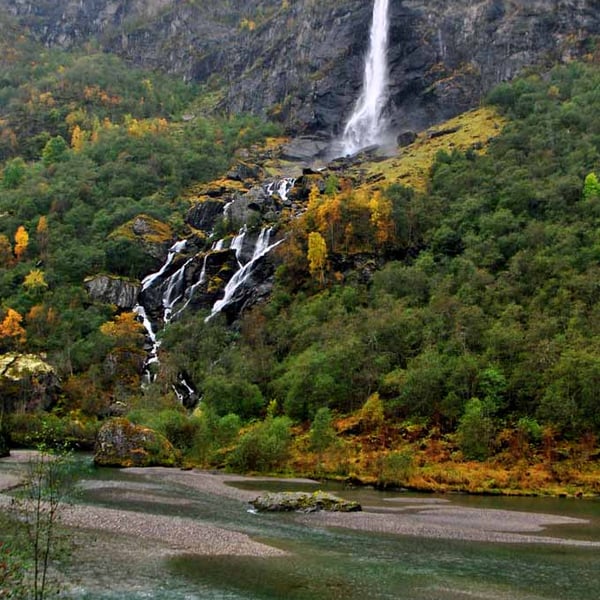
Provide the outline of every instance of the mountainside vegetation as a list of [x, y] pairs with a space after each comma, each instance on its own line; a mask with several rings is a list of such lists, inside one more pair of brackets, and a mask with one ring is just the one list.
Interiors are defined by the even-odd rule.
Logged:
[[[146, 352], [144, 329], [133, 313], [89, 297], [83, 280], [101, 273], [135, 282], [158, 269], [175, 238], [193, 234], [182, 218], [194, 186], [223, 177], [237, 152], [281, 133], [279, 127], [249, 116], [206, 117], [189, 113], [199, 90], [163, 75], [133, 69], [114, 57], [94, 52], [68, 52], [43, 48], [15, 34], [2, 42], [0, 65], [0, 353], [43, 354], [62, 382], [59, 397], [52, 409], [44, 412], [38, 378], [3, 384], [1, 422], [16, 444], [62, 439], [90, 447], [100, 421], [116, 414], [160, 432], [179, 450], [184, 463], [266, 472], [285, 470], [419, 488], [517, 492], [599, 493], [600, 353], [600, 67], [592, 48], [588, 60], [557, 67], [543, 76], [534, 72], [489, 93], [484, 112], [470, 113], [434, 134], [424, 134], [389, 161], [340, 162], [327, 170], [323, 184], [310, 186], [301, 217], [283, 216], [286, 239], [276, 250], [277, 270], [271, 299], [242, 314], [232, 326], [222, 315], [206, 321], [207, 312], [186, 311], [161, 332], [161, 365], [156, 382], [140, 386]], [[202, 401], [191, 416], [179, 403], [172, 385], [183, 373]], [[459, 143], [452, 133], [480, 131], [483, 121], [491, 127], [485, 136], [466, 135]], [[144, 222], [144, 244], [135, 238], [138, 219]], [[158, 254], [148, 251], [147, 243], [163, 249]]]

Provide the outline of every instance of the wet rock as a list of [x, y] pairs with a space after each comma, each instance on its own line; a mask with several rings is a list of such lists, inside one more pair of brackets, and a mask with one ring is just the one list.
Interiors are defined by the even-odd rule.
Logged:
[[413, 131], [404, 131], [397, 136], [397, 145], [400, 147], [404, 147], [412, 144], [417, 138], [417, 134]]
[[294, 139], [289, 143], [283, 146], [281, 157], [285, 160], [307, 162], [322, 155], [328, 150], [330, 144], [330, 140], [312, 136], [301, 136]]
[[100, 466], [125, 467], [176, 466], [179, 462], [179, 456], [177, 451], [165, 437], [152, 429], [134, 424], [123, 418], [116, 418], [108, 421], [103, 425], [98, 433], [95, 446], [94, 463]]
[[212, 231], [217, 221], [224, 216], [223, 212], [225, 204], [222, 200], [212, 199], [207, 199], [192, 206], [188, 212], [185, 221], [191, 226], [207, 233]]
[[49, 409], [55, 404], [61, 391], [59, 379], [53, 367], [38, 356], [29, 354], [8, 353], [0, 356], [0, 396], [3, 402], [3, 407], [6, 412], [17, 410], [32, 412]]
[[84, 285], [92, 300], [114, 305], [121, 309], [130, 310], [136, 305], [139, 292], [141, 287], [139, 283], [127, 279], [106, 275], [99, 275], [94, 277], [88, 278], [84, 281]]
[[306, 513], [322, 511], [339, 512], [356, 512], [362, 510], [360, 504], [354, 501], [348, 501], [331, 494], [319, 491], [313, 493], [295, 492], [267, 493], [249, 502], [258, 512], [302, 512]]

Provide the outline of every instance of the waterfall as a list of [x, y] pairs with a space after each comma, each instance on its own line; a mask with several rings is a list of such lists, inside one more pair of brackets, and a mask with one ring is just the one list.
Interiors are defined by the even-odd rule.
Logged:
[[345, 127], [341, 141], [344, 155], [350, 155], [367, 146], [381, 143], [385, 128], [385, 122], [382, 115], [387, 99], [388, 75], [387, 57], [389, 30], [389, 0], [375, 0], [370, 36], [370, 46], [365, 61], [362, 92]]
[[224, 290], [224, 294], [223, 298], [215, 302], [210, 314], [204, 321], [208, 321], [212, 318], [224, 308], [229, 305], [234, 297], [237, 290], [242, 287], [252, 274], [255, 263], [266, 254], [281, 243], [282, 239], [270, 245], [270, 237], [272, 233], [272, 228], [263, 228], [261, 231], [256, 243], [251, 260], [241, 267], [228, 282]]
[[[202, 268], [199, 276], [193, 284], [186, 288], [186, 270], [196, 257], [187, 258], [180, 267], [175, 269], [173, 264], [177, 257], [186, 250], [186, 240], [178, 241], [171, 246], [165, 261], [159, 270], [145, 277], [142, 282], [142, 291], [156, 300], [156, 292], [161, 292], [160, 301], [163, 311], [163, 322], [165, 327], [189, 306], [197, 290], [207, 283], [207, 260], [212, 253], [222, 251], [228, 246], [234, 253], [239, 267], [224, 288], [223, 297], [214, 303], [207, 321], [234, 301], [240, 290], [250, 279], [258, 261], [284, 240], [270, 243], [273, 228], [262, 228], [253, 249], [250, 244], [248, 228], [245, 224], [227, 245], [226, 238], [214, 242], [210, 250], [204, 253]], [[144, 381], [149, 384], [156, 377], [151, 373], [150, 365], [159, 363], [158, 353], [160, 344], [152, 323], [144, 306], [140, 304], [133, 309], [146, 330], [150, 348], [144, 367]], [[277, 195], [285, 203], [296, 180], [292, 178], [275, 178], [261, 186], [268, 196]], [[194, 390], [182, 377], [173, 388], [180, 401], [186, 395], [190, 397]], [[227, 219], [231, 216], [231, 208], [235, 200], [225, 203], [222, 216]]]
[[184, 286], [185, 282], [185, 268], [192, 262], [193, 258], [190, 258], [172, 275], [166, 280], [166, 290], [162, 299], [162, 303], [164, 311], [163, 316], [163, 320], [166, 324], [170, 321], [173, 308], [183, 297], [185, 290]]
[[168, 252], [167, 258], [160, 270], [145, 277], [142, 281], [142, 291], [148, 289], [152, 284], [164, 274], [173, 261], [176, 256], [184, 250], [188, 240], [181, 240], [172, 245]]
[[236, 260], [238, 261], [238, 264], [241, 268], [241, 252], [243, 248], [244, 239], [246, 235], [247, 231], [247, 227], [245, 226], [239, 231], [238, 235], [233, 238], [230, 245], [230, 249], [235, 251]]
[[145, 308], [139, 304], [133, 308], [133, 312], [140, 318], [146, 331], [146, 334], [151, 343], [151, 348], [144, 364], [144, 368], [143, 379], [144, 383], [149, 383], [153, 381], [155, 377], [150, 370], [150, 365], [158, 363], [158, 350], [160, 346], [160, 342], [158, 341], [151, 322], [146, 313]]

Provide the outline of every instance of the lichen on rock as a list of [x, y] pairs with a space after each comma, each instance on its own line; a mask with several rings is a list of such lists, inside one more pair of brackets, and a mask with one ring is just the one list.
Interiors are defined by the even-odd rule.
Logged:
[[356, 512], [362, 510], [361, 505], [354, 501], [348, 501], [331, 494], [319, 490], [313, 493], [299, 492], [291, 492], [269, 493], [259, 496], [249, 503], [259, 512], [302, 512], [306, 513], [322, 511], [339, 512]]
[[45, 410], [51, 407], [56, 400], [60, 389], [59, 379], [53, 367], [38, 356], [31, 354], [8, 353], [0, 356], [0, 396], [5, 411], [10, 412], [18, 408], [22, 410], [32, 411], [40, 409]]
[[124, 418], [115, 418], [106, 422], [99, 431], [96, 441], [94, 459], [95, 464], [101, 466], [124, 467], [175, 466], [179, 463], [179, 453], [163, 435], [149, 428], [134, 424]]

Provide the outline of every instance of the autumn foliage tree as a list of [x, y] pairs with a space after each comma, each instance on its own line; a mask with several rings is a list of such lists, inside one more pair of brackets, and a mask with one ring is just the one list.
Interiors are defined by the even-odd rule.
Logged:
[[325, 241], [321, 234], [317, 232], [311, 232], [308, 237], [308, 252], [307, 256], [309, 263], [309, 268], [311, 275], [317, 277], [321, 285], [324, 283], [325, 275], [324, 277], [327, 258], [327, 249]]
[[22, 315], [12, 308], [8, 308], [4, 319], [0, 324], [0, 346], [4, 350], [10, 350], [22, 345], [26, 342], [26, 332], [21, 324], [23, 320]]
[[18, 261], [22, 258], [26, 251], [28, 247], [29, 243], [29, 235], [24, 226], [22, 225], [18, 227], [18, 228], [15, 234], [15, 240], [14, 253]]
[[144, 330], [143, 326], [137, 319], [135, 313], [129, 312], [125, 312], [115, 317], [113, 320], [104, 323], [100, 328], [101, 332], [115, 342], [115, 345], [124, 348], [135, 348], [142, 344], [144, 339]]

